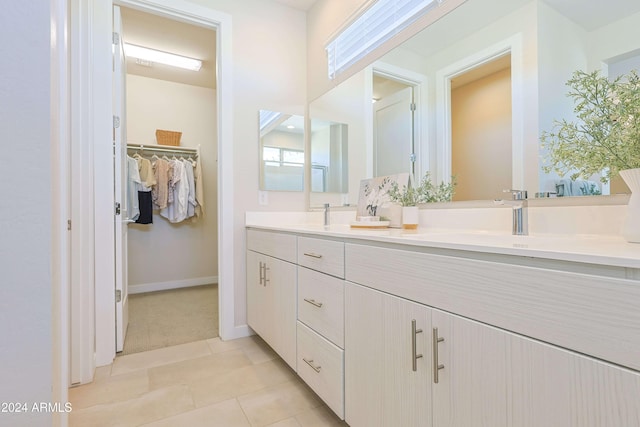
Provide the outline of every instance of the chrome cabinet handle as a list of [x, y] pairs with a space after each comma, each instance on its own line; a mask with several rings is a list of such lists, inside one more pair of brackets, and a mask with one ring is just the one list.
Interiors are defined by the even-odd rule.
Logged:
[[267, 264], [260, 261], [259, 264], [259, 284], [265, 286], [269, 280], [266, 273], [269, 268], [267, 268]]
[[314, 362], [313, 359], [309, 360], [308, 360], [305, 358], [303, 358], [303, 361], [306, 363], [313, 369], [318, 373], [320, 372], [321, 368], [321, 366], [316, 366], [312, 363]]
[[316, 301], [312, 299], [308, 299], [304, 298], [304, 301], [310, 304], [315, 306], [316, 307], [321, 308], [323, 305], [324, 304], [320, 302], [316, 302]]
[[417, 371], [417, 360], [424, 356], [421, 354], [417, 354], [417, 334], [424, 331], [416, 328], [416, 321], [414, 318], [411, 323], [412, 333], [412, 362], [413, 372]]
[[438, 357], [438, 343], [442, 342], [446, 339], [438, 336], [438, 328], [433, 328], [433, 341], [432, 345], [433, 349], [433, 361], [434, 383], [438, 384], [439, 380], [439, 370], [444, 369], [444, 364], [439, 364]]
[[305, 253], [302, 255], [315, 258], [319, 259], [323, 257], [322, 256], [321, 254], [311, 253]]
[[267, 271], [271, 270], [267, 267], [267, 263], [265, 261], [263, 266], [264, 272], [264, 276], [263, 280], [264, 282], [263, 284], [266, 288], [267, 283], [271, 280], [267, 277]]

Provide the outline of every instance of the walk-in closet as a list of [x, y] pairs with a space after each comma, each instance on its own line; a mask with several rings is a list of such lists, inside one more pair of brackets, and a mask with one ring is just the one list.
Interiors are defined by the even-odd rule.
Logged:
[[[128, 226], [127, 260], [128, 277], [128, 327], [121, 355], [150, 350], [218, 336], [217, 169], [215, 48], [215, 31], [128, 8], [121, 7], [122, 35], [126, 60], [126, 124], [127, 160], [133, 168], [129, 177], [135, 176], [140, 182], [132, 182], [139, 206], [139, 217]], [[133, 57], [131, 46], [148, 48], [201, 60], [201, 68], [197, 71], [180, 69], [153, 61]], [[179, 132], [179, 143], [160, 131]]]

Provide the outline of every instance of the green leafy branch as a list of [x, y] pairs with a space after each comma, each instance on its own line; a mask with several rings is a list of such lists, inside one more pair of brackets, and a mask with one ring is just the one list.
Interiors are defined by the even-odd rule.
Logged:
[[552, 132], [544, 131], [541, 135], [542, 147], [547, 150], [546, 164], [542, 166], [546, 173], [553, 171], [563, 176], [569, 173], [572, 180], [582, 177], [586, 179], [592, 175], [607, 171], [601, 179], [604, 183], [618, 174], [620, 170], [640, 167], [640, 78], [636, 71], [631, 71], [628, 75], [619, 77], [611, 82], [597, 71], [591, 72], [576, 71], [567, 83], [570, 89], [567, 95], [574, 100], [577, 121], [555, 120]]
[[447, 183], [442, 182], [437, 185], [433, 184], [429, 172], [427, 172], [420, 182], [418, 186], [414, 187], [410, 185], [403, 185], [401, 188], [397, 182], [392, 182], [387, 193], [390, 200], [403, 206], [415, 206], [420, 203], [444, 202], [452, 200], [455, 190], [455, 186], [457, 185], [456, 178], [452, 177], [451, 182]]

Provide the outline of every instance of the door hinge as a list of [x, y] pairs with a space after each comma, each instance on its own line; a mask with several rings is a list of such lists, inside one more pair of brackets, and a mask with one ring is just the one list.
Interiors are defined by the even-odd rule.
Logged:
[[67, 221], [67, 230], [70, 231], [71, 229], [71, 221], [69, 218]]
[[122, 301], [122, 291], [120, 290], [116, 290], [116, 295], [115, 293], [116, 301], [118, 303]]
[[414, 153], [410, 154], [410, 162], [416, 162], [416, 155], [417, 154]]
[[120, 42], [120, 36], [117, 32], [113, 32], [112, 35], [112, 42], [114, 45], [118, 45]]
[[121, 213], [121, 204], [119, 202], [115, 202], [115, 215], [120, 215]]
[[412, 102], [410, 105], [410, 109], [411, 111], [415, 111], [416, 109], [416, 104]]
[[117, 129], [118, 128], [120, 127], [120, 117], [115, 115], [113, 117], [113, 128]]

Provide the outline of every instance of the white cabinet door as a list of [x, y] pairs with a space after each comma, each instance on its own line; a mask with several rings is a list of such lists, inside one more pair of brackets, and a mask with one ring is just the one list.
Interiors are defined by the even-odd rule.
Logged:
[[249, 326], [268, 343], [273, 341], [273, 326], [271, 323], [273, 302], [272, 295], [263, 283], [263, 266], [266, 262], [267, 256], [251, 251], [247, 251], [247, 317]]
[[621, 368], [579, 354], [437, 310], [432, 311], [432, 324], [444, 341], [437, 343], [438, 361], [443, 367], [439, 372], [439, 382], [433, 384], [433, 425], [441, 427], [473, 427], [477, 426], [496, 427], [533, 427], [550, 426], [567, 427], [640, 426], [640, 373]]
[[[440, 427], [456, 426], [461, 427], [499, 427], [511, 425], [508, 421], [507, 387], [510, 364], [507, 355], [509, 336], [500, 330], [437, 310], [432, 310], [432, 328], [429, 332], [433, 348], [434, 358], [441, 367], [437, 373], [437, 384], [435, 373], [430, 382], [433, 386], [433, 425]], [[436, 343], [436, 329], [437, 335], [442, 341]]]
[[345, 419], [351, 427], [398, 426], [431, 426], [431, 378], [430, 311], [427, 307], [348, 282], [345, 286]]
[[247, 315], [248, 323], [292, 368], [296, 368], [296, 265], [268, 256], [247, 251]]
[[516, 335], [510, 334], [509, 355], [511, 361], [510, 370], [511, 382], [507, 393], [512, 396], [510, 425], [526, 427], [546, 426], [581, 427], [595, 427], [640, 426], [640, 373], [599, 361], [592, 358]]

